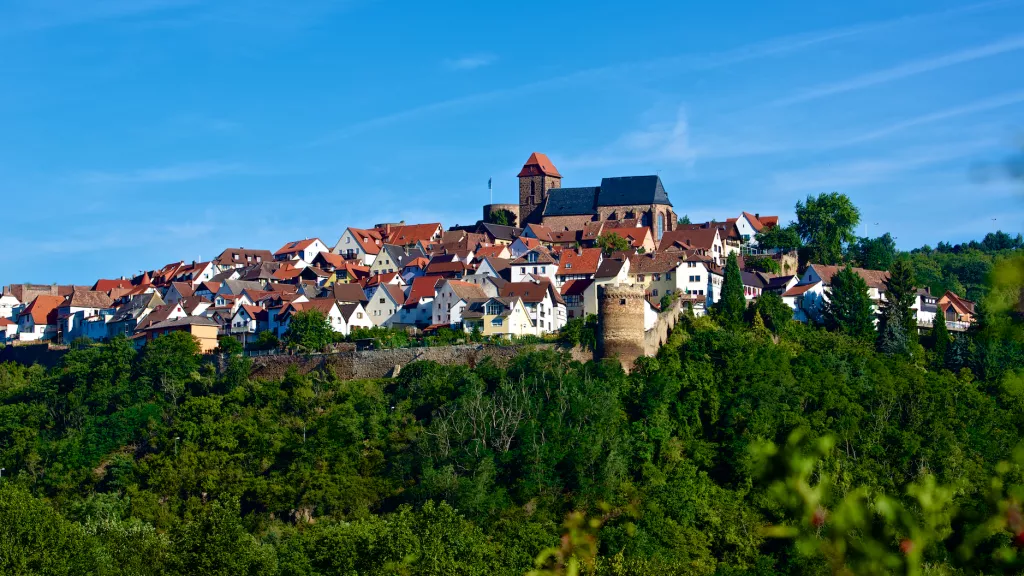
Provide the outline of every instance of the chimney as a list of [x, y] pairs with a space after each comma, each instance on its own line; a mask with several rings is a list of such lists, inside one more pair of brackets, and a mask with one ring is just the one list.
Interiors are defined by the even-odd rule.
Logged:
[[755, 213], [755, 218], [759, 219], [760, 217], [759, 213]]

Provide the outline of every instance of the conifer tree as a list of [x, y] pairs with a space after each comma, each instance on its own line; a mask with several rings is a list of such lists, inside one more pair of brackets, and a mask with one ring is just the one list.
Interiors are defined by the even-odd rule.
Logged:
[[915, 340], [916, 334], [913, 306], [916, 298], [913, 269], [906, 259], [897, 259], [890, 268], [885, 291], [886, 301], [882, 307], [882, 312], [878, 329], [879, 349], [887, 353], [902, 353], [908, 350], [911, 343]]
[[855, 338], [872, 339], [875, 333], [873, 305], [868, 293], [868, 287], [865, 281], [848, 265], [833, 276], [830, 297], [825, 307], [824, 314], [825, 323], [830, 329], [840, 331]]
[[932, 346], [935, 359], [934, 360], [936, 367], [944, 367], [950, 343], [950, 336], [945, 321], [944, 312], [940, 309], [936, 313], [931, 333]]
[[728, 257], [720, 299], [716, 305], [717, 317], [724, 325], [735, 325], [741, 323], [746, 307], [746, 301], [743, 290], [742, 279], [735, 252]]

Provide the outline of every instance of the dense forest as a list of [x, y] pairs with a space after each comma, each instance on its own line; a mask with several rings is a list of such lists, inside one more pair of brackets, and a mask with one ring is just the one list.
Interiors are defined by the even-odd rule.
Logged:
[[[232, 356], [219, 374], [187, 335], [170, 334], [136, 352], [127, 340], [75, 347], [54, 370], [7, 364], [0, 368], [0, 574], [198, 574], [211, 575], [458, 574], [570, 574], [578, 561], [585, 573], [622, 576], [647, 574], [1012, 573], [1022, 567], [1015, 548], [1024, 543], [1020, 506], [1024, 481], [1024, 344], [1018, 306], [1021, 284], [1020, 239], [999, 234], [980, 244], [919, 249], [875, 266], [911, 263], [913, 283], [959, 292], [979, 302], [979, 324], [966, 335], [914, 335], [897, 350], [838, 324], [829, 329], [790, 322], [778, 299], [766, 298], [755, 307], [698, 319], [687, 314], [656, 358], [641, 359], [629, 375], [614, 361], [581, 364], [553, 351], [523, 353], [505, 368], [486, 362], [470, 368], [414, 362], [393, 379], [342, 382], [329, 373], [289, 374], [281, 381], [254, 380], [246, 357]], [[886, 256], [889, 247], [862, 238], [843, 257], [857, 263]]]

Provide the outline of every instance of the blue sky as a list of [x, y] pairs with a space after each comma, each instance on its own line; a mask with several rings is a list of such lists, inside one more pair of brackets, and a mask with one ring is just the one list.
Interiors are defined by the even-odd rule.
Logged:
[[983, 169], [1019, 149], [1024, 130], [1024, 0], [970, 4], [937, 0], [834, 2], [444, 2], [215, 0], [0, 0], [0, 282], [90, 282], [182, 260], [208, 259], [229, 245], [276, 249], [289, 240], [317, 235], [332, 246], [344, 228], [386, 221], [441, 221], [447, 226], [474, 222], [487, 198], [486, 181], [494, 177], [496, 201], [516, 201], [516, 172], [532, 151], [545, 151], [563, 174], [565, 186], [595, 185], [601, 177], [660, 173], [676, 209], [696, 220], [734, 216], [742, 210], [792, 217], [793, 204], [808, 194], [836, 190], [850, 195], [861, 209], [871, 236], [890, 230], [903, 248], [980, 237], [992, 229], [1024, 230], [1024, 202], [1016, 185]]

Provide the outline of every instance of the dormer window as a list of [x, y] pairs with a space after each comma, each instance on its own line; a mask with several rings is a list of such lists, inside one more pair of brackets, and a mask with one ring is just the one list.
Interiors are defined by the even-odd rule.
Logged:
[[572, 264], [571, 262], [567, 262], [565, 265], [566, 270], [567, 269], [571, 269], [572, 268]]
[[531, 252], [527, 254], [527, 261], [531, 263], [534, 263], [538, 261], [538, 254], [535, 252]]

